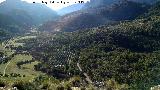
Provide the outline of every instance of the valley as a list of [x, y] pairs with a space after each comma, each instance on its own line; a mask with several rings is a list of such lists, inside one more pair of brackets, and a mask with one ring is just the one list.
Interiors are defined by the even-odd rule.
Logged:
[[[150, 0], [136, 1], [138, 0], [122, 0], [117, 2], [113, 1], [100, 0], [97, 2], [96, 0], [92, 0], [83, 5], [79, 5], [80, 9], [74, 5], [64, 8], [59, 11], [62, 15], [57, 15], [58, 11], [56, 12], [41, 4], [31, 4], [24, 1], [18, 0], [14, 2], [11, 0], [7, 0], [0, 4], [0, 89], [5, 90], [9, 89], [14, 90], [87, 90], [158, 90], [160, 83], [160, 10], [160, 1], [154, 2]], [[37, 11], [38, 7], [42, 10]], [[75, 10], [71, 7], [76, 7], [76, 10]]]
[[[79, 80], [79, 77], [75, 77], [75, 79], [74, 80], [74, 77], [68, 81], [62, 81], [60, 82], [59, 80], [55, 79], [43, 72], [35, 70], [35, 65], [37, 65], [41, 63], [40, 60], [35, 60], [35, 58], [27, 51], [19, 50], [21, 49], [25, 46], [25, 42], [21, 43], [21, 41], [28, 41], [31, 39], [37, 39], [35, 38], [37, 37], [32, 35], [37, 35], [36, 33], [32, 33], [30, 36], [29, 33], [23, 35], [14, 37], [8, 40], [2, 42], [0, 46], [0, 53], [3, 53], [3, 55], [1, 59], [0, 70], [0, 85], [1, 89], [10, 89], [17, 90], [15, 89], [22, 90], [26, 90], [26, 87], [22, 85], [24, 84], [22, 83], [26, 83], [26, 84], [28, 88], [31, 87], [33, 90], [33, 86], [29, 86], [28, 85], [27, 83], [34, 83], [37, 85], [41, 84], [40, 85], [42, 86], [37, 87], [35, 87], [41, 89], [47, 87], [42, 85], [48, 85], [52, 85], [46, 88], [52, 88], [52, 90], [56, 90], [59, 88], [61, 88], [61, 85], [69, 85], [75, 80]], [[43, 80], [45, 81], [34, 81], [40, 78]], [[90, 80], [86, 73], [84, 73], [88, 78], [86, 79]], [[39, 84], [36, 83], [40, 82], [39, 83]], [[17, 48], [20, 47], [22, 48]], [[54, 88], [56, 89], [53, 89]]]

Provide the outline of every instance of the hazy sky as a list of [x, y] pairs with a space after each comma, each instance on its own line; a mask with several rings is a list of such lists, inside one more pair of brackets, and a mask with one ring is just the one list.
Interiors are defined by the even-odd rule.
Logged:
[[[42, 3], [42, 1], [44, 1], [48, 3], [47, 5], [46, 3], [47, 6], [55, 10], [57, 10], [70, 5], [75, 4], [76, 1], [78, 4], [78, 1], [82, 1], [86, 2], [91, 0], [23, 0], [21, 1], [26, 1], [31, 3], [35, 2], [38, 3]], [[54, 2], [63, 1], [63, 3], [66, 2], [70, 2], [65, 4], [57, 3], [50, 3], [50, 1], [56, 1]], [[0, 0], [0, 2], [4, 1], [6, 0]]]

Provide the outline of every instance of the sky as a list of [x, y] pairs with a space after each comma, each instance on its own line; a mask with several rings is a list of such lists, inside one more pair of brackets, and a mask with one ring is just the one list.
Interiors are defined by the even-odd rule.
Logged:
[[[35, 3], [42, 3], [42, 1], [47, 2], [47, 4], [44, 4], [54, 10], [58, 10], [65, 7], [76, 3], [75, 2], [78, 3], [78, 1], [83, 1], [86, 2], [91, 0], [22, 0], [22, 1], [26, 1], [30, 3], [36, 2]], [[50, 1], [54, 1], [55, 3], [50, 3]], [[5, 0], [0, 0], [0, 4], [2, 1], [5, 1]], [[60, 2], [62, 1], [62, 3], [57, 3], [59, 1]], [[69, 2], [68, 4], [67, 2]], [[64, 4], [65, 2], [66, 4]], [[62, 4], [63, 3], [63, 4]]]

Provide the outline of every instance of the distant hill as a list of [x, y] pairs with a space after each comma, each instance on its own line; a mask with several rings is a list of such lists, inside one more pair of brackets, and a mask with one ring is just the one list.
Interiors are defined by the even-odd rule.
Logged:
[[49, 20], [54, 20], [56, 16], [57, 17], [58, 16], [57, 13], [46, 6], [41, 4], [35, 4], [29, 3], [19, 0], [7, 0], [1, 3], [0, 4], [0, 13], [9, 16], [15, 20], [20, 23], [23, 23], [23, 25], [28, 27], [29, 26], [40, 24], [45, 22]]
[[141, 14], [142, 14], [147, 11], [147, 8], [149, 8], [149, 5], [139, 3], [130, 1], [124, 1], [122, 2], [117, 3], [119, 4], [114, 4], [110, 6], [101, 5], [97, 7], [84, 9], [71, 13], [68, 14], [63, 16], [58, 20], [53, 22], [49, 22], [45, 24], [41, 27], [41, 30], [58, 31], [73, 31], [81, 29], [96, 27], [97, 26], [107, 24], [112, 24], [116, 23], [120, 21], [129, 20], [131, 20], [135, 18]]
[[83, 8], [85, 4], [75, 4], [71, 5], [67, 7], [61, 9], [57, 11], [59, 15], [64, 15], [72, 12], [77, 11], [81, 9], [82, 9], [82, 6]]

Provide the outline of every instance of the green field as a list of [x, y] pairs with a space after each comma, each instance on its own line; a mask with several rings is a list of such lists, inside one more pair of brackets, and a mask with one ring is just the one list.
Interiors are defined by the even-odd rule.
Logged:
[[[21, 67], [21, 69], [18, 68], [16, 64], [18, 63], [16, 62], [28, 60], [32, 60], [32, 56], [28, 55], [22, 55], [20, 54], [15, 56], [7, 63], [3, 64], [0, 65], [0, 71], [3, 75], [4, 71], [5, 67], [6, 67], [5, 73], [8, 75], [12, 73], [20, 74], [21, 76], [25, 75], [25, 77], [14, 77], [10, 79], [15, 80], [31, 80], [40, 75], [41, 74], [43, 73], [34, 70], [34, 65], [38, 64], [39, 62], [36, 61], [31, 63], [32, 64], [23, 64]], [[7, 78], [2, 78], [5, 79]]]
[[24, 37], [18, 36], [20, 37], [16, 37], [4, 42], [4, 43], [1, 44], [4, 46], [10, 46], [10, 45], [14, 47], [22, 46], [26, 43], [19, 43], [16, 41], [29, 39], [36, 38], [36, 36], [22, 36]]
[[[41, 62], [35, 61], [30, 63], [22, 64], [20, 69], [17, 65], [18, 62], [24, 61], [28, 61], [32, 60], [32, 56], [30, 55], [22, 54], [18, 54], [16, 55], [10, 60], [6, 63], [4, 63], [0, 64], [0, 73], [4, 75], [4, 74], [8, 76], [1, 77], [0, 80], [10, 82], [14, 82], [18, 80], [19, 81], [30, 81], [34, 79], [36, 77], [40, 75], [44, 75], [45, 74], [38, 71], [35, 71], [34, 69], [34, 65], [36, 65]], [[4, 54], [8, 57], [15, 53], [16, 51], [14, 50], [9, 49], [11, 48], [6, 48], [4, 47], [12, 45], [14, 47], [23, 46], [24, 43], [17, 43], [18, 40], [22, 40], [27, 39], [36, 38], [36, 36], [25, 36], [23, 37], [19, 37], [13, 38], [7, 41], [3, 42], [0, 46], [0, 48], [1, 52], [6, 53]], [[17, 77], [12, 77], [10, 76], [12, 73], [17, 74], [21, 75]]]

